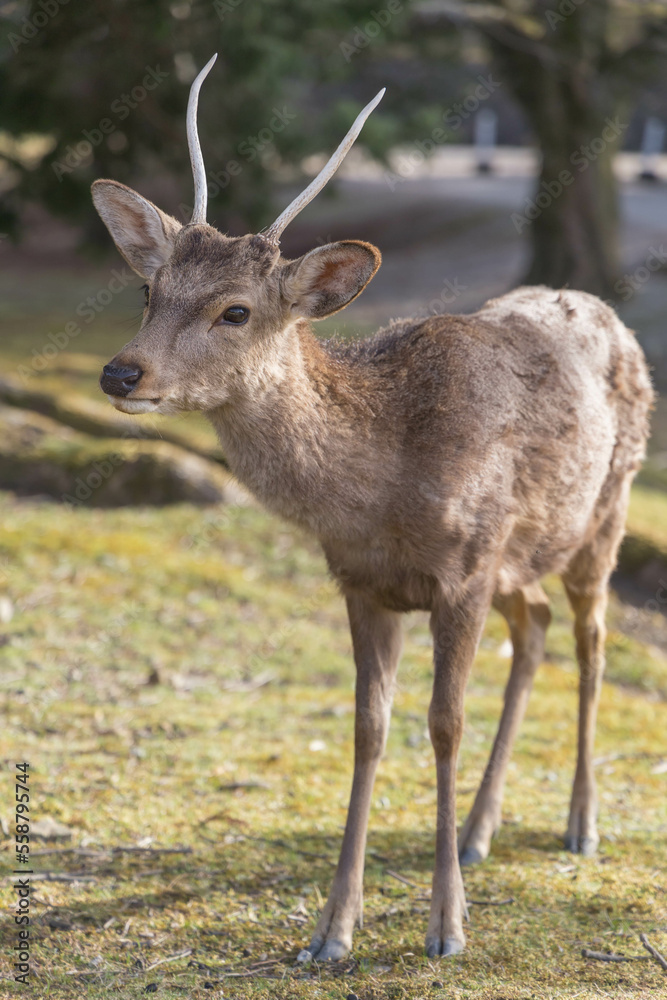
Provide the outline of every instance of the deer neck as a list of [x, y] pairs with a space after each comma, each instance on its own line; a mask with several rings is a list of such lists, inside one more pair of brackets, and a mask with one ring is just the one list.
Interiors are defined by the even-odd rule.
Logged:
[[371, 466], [379, 461], [370, 445], [368, 429], [373, 417], [362, 383], [366, 381], [350, 358], [322, 346], [305, 322], [298, 322], [283, 335], [279, 352], [272, 355], [270, 366], [258, 364], [238, 388], [230, 402], [207, 414], [215, 429], [232, 472], [267, 508], [314, 531], [322, 537], [358, 530], [350, 516], [359, 517], [359, 508], [368, 507]]

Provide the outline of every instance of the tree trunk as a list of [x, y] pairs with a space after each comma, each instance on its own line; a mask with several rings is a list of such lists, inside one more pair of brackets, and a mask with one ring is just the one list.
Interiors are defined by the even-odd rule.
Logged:
[[617, 145], [616, 128], [606, 123], [604, 118], [590, 115], [585, 123], [569, 120], [562, 130], [542, 129], [541, 139], [542, 162], [538, 185], [531, 199], [535, 207], [526, 214], [535, 216], [529, 224], [533, 257], [524, 281], [530, 284], [544, 284], [559, 288], [566, 285], [608, 298], [613, 296], [619, 267], [617, 187], [613, 171], [613, 154]]
[[538, 185], [530, 201], [514, 219], [517, 229], [531, 234], [533, 257], [524, 281], [559, 287], [566, 285], [612, 299], [619, 266], [617, 186], [613, 172], [613, 156], [622, 138], [624, 124], [615, 122], [611, 88], [598, 66], [604, 47], [604, 29], [608, 8], [607, 0], [590, 0], [561, 21], [547, 40], [536, 41], [509, 30], [487, 35], [494, 59], [528, 118], [541, 150], [542, 162]]

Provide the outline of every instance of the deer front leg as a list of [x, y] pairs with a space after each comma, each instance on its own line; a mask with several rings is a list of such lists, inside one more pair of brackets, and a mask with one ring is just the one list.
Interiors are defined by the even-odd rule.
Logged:
[[431, 620], [434, 642], [435, 673], [432, 699], [429, 711], [429, 729], [435, 753], [437, 780], [437, 813], [436, 852], [430, 915], [425, 945], [428, 957], [453, 955], [465, 948], [463, 920], [468, 918], [463, 882], [459, 865], [456, 824], [455, 782], [458, 751], [463, 728], [465, 687], [488, 608], [488, 602], [477, 595], [460, 600], [456, 605], [442, 601], [434, 607]]
[[382, 608], [362, 596], [348, 596], [347, 602], [357, 674], [356, 695], [354, 774], [350, 802], [339, 862], [330, 893], [310, 943], [298, 956], [299, 961], [337, 959], [344, 957], [351, 948], [354, 925], [362, 920], [364, 858], [369, 811], [376, 769], [385, 747], [401, 641], [400, 615]]

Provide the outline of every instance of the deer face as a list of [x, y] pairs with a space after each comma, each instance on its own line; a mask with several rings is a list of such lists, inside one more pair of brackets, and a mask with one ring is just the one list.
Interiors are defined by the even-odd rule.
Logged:
[[360, 293], [381, 264], [379, 251], [369, 244], [352, 240], [319, 247], [296, 261], [283, 260], [276, 245], [260, 235], [229, 239], [207, 224], [181, 225], [135, 192], [112, 181], [96, 181], [93, 187], [93, 201], [128, 264], [147, 281], [145, 314], [138, 335], [105, 366], [99, 384], [117, 409], [130, 413], [209, 410], [234, 400], [235, 395], [251, 391], [270, 379], [290, 347], [288, 331], [299, 318], [321, 319], [339, 310]]
[[294, 262], [282, 259], [278, 247], [280, 234], [295, 215], [324, 187], [347, 153], [384, 90], [361, 113], [324, 169], [263, 234], [230, 239], [206, 224], [206, 176], [196, 128], [197, 101], [201, 84], [215, 62], [215, 55], [193, 82], [188, 106], [187, 135], [195, 182], [195, 207], [191, 224], [184, 226], [130, 188], [110, 180], [95, 181], [92, 191], [94, 203], [126, 262], [147, 281], [145, 313], [139, 333], [104, 367], [99, 385], [116, 408], [128, 413], [210, 410], [234, 400], [235, 395], [256, 390], [278, 374], [290, 349], [289, 332], [298, 318], [320, 319], [337, 312], [360, 293], [376, 272], [382, 258], [375, 246], [357, 241], [346, 241], [317, 248]]

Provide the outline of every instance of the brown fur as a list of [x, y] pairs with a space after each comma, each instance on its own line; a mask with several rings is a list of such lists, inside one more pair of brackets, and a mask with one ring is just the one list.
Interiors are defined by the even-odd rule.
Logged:
[[[235, 475], [270, 509], [316, 534], [347, 601], [358, 673], [355, 771], [349, 816], [335, 882], [307, 953], [330, 959], [345, 954], [361, 909], [364, 846], [373, 777], [383, 749], [400, 646], [400, 612], [428, 609], [434, 636], [435, 680], [429, 719], [438, 776], [438, 824], [431, 914], [426, 942], [428, 955], [451, 954], [463, 948], [465, 903], [456, 844], [454, 785], [465, 685], [482, 627], [492, 600], [509, 622], [515, 654], [500, 726], [485, 778], [458, 844], [464, 863], [483, 859], [498, 825], [507, 762], [542, 652], [549, 611], [538, 580], [546, 573], [561, 573], [574, 609], [582, 679], [578, 762], [566, 841], [571, 849], [590, 852], [597, 844], [592, 749], [596, 706], [602, 672], [606, 589], [623, 531], [629, 485], [644, 453], [652, 389], [637, 341], [607, 306], [586, 293], [525, 287], [488, 303], [475, 315], [397, 321], [368, 340], [347, 345], [317, 341], [306, 319], [333, 313], [359, 294], [379, 265], [379, 253], [367, 244], [352, 241], [321, 248], [288, 263], [260, 236], [230, 239], [205, 226], [177, 227], [146, 202], [145, 246], [137, 236], [136, 195], [111, 182], [96, 182], [96, 203], [126, 259], [142, 274], [151, 260], [149, 306], [139, 335], [113, 359], [114, 366], [139, 365], [143, 378], [127, 398], [113, 400], [120, 409], [202, 410], [213, 423]], [[216, 325], [216, 319], [232, 304], [247, 305], [252, 317], [241, 327]], [[162, 219], [163, 234], [155, 237], [155, 218]], [[131, 213], [127, 238], [122, 206]]]

